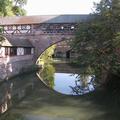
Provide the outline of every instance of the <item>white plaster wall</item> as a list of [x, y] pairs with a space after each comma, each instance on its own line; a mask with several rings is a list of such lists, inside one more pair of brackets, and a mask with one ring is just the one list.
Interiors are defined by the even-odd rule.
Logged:
[[35, 64], [35, 62], [33, 60], [33, 55], [25, 55], [21, 56], [16, 56], [12, 57], [0, 58], [0, 62], [1, 60], [0, 65], [0, 81], [4, 80], [5, 79], [9, 78], [23, 72], [25, 70], [31, 66]]
[[5, 57], [5, 48], [4, 47], [0, 47], [0, 57]]

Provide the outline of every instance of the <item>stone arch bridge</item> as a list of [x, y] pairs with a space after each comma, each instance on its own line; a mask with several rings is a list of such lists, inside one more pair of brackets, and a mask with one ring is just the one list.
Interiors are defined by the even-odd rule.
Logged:
[[29, 16], [5, 17], [0, 18], [0, 28], [2, 32], [3, 35], [7, 37], [7, 38], [9, 42], [9, 39], [19, 40], [19, 42], [22, 38], [22, 40], [26, 39], [31, 42], [32, 45], [34, 46], [35, 50], [34, 58], [37, 59], [42, 52], [51, 45], [64, 40], [70, 40], [74, 38], [74, 34], [75, 32], [78, 28], [79, 23], [81, 23], [86, 21], [90, 18], [89, 17], [88, 15], [43, 15], [39, 16]]
[[47, 48], [52, 45], [56, 43], [61, 41], [70, 40], [74, 39], [76, 30], [77, 30], [80, 23], [85, 22], [90, 19], [90, 16], [86, 15], [42, 15], [40, 16], [25, 16], [5, 17], [0, 17], [0, 32], [5, 36], [6, 40], [6, 42], [2, 43], [2, 47], [0, 49], [0, 78], [3, 79], [13, 76], [20, 73], [22, 71], [35, 63], [40, 54]]

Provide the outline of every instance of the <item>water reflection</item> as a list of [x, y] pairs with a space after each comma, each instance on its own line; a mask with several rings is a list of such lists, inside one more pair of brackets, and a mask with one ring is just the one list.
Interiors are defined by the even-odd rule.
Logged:
[[[74, 95], [81, 95], [89, 92], [94, 91], [95, 87], [94, 80], [95, 80], [95, 76], [93, 75], [88, 75], [84, 74], [80, 75], [76, 73], [75, 73], [74, 69], [68, 67], [66, 66], [70, 66], [66, 64], [64, 68], [62, 64], [61, 67], [59, 63], [59, 70], [56, 66], [50, 65], [46, 65], [43, 70], [40, 70], [37, 74], [42, 81], [48, 86], [58, 92], [63, 93], [61, 94]], [[70, 73], [70, 71], [69, 69], [70, 69], [72, 69], [73, 73]], [[62, 70], [62, 68], [64, 72], [61, 72]], [[65, 69], [65, 67], [68, 68], [68, 69]], [[60, 70], [60, 73], [59, 71]]]
[[5, 112], [15, 103], [21, 100], [33, 90], [36, 82], [36, 78], [35, 80], [36, 76], [35, 73], [32, 74], [28, 76], [29, 75], [22, 75], [22, 77], [20, 77], [20, 76], [10, 80], [4, 82], [0, 84], [0, 112], [1, 114]]
[[37, 74], [42, 81], [46, 83], [44, 84], [47, 84], [49, 87], [54, 88], [55, 83], [54, 85], [54, 83], [55, 79], [54, 81], [55, 68], [52, 66], [54, 65], [48, 64], [45, 66], [44, 65], [44, 69], [38, 71]]
[[[60, 66], [60, 63], [59, 66], [59, 70], [57, 65], [55, 68], [55, 66], [48, 64], [47, 65], [43, 67], [45, 68], [38, 71], [37, 74], [42, 81], [51, 88], [61, 93], [69, 95], [81, 95], [89, 92], [94, 90], [94, 76], [85, 75], [81, 75], [79, 76], [76, 72], [76, 75], [73, 68], [69, 69], [64, 65], [65, 66]], [[33, 90], [38, 87], [38, 78], [36, 75], [36, 73], [32, 73], [30, 74], [22, 75], [14, 78], [10, 80], [4, 82], [0, 84], [0, 113], [3, 113], [7, 111], [10, 107], [14, 105], [14, 103], [17, 103], [27, 96], [30, 95]], [[61, 73], [62, 69], [64, 69], [64, 72], [62, 72]], [[73, 70], [73, 73], [71, 73], [71, 70]], [[68, 69], [65, 69], [66, 68]], [[59, 71], [60, 70], [60, 73]]]
[[95, 76], [93, 75], [89, 76], [91, 75], [80, 75], [79, 79], [77, 80], [75, 80], [75, 86], [70, 86], [71, 90], [72, 88], [72, 93], [75, 95], [81, 95], [87, 93], [88, 93], [95, 90], [95, 86], [94, 79], [95, 81]]

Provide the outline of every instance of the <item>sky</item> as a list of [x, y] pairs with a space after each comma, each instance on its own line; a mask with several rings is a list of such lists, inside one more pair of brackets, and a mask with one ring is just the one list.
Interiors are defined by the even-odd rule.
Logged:
[[94, 2], [98, 3], [100, 0], [28, 0], [28, 2], [26, 6], [25, 5], [26, 12], [27, 10], [27, 15], [52, 15], [67, 14], [88, 14], [92, 12], [93, 5], [93, 1]]

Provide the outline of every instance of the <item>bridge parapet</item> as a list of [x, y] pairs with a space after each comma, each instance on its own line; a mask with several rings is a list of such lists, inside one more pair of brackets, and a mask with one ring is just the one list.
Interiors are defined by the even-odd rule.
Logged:
[[74, 34], [75, 32], [78, 28], [78, 24], [81, 23], [88, 21], [88, 20], [92, 18], [88, 15], [42, 15], [38, 16], [24, 16], [6, 17], [0, 17], [0, 31], [4, 34], [18, 35], [19, 34], [36, 34], [40, 33], [38, 34]]

